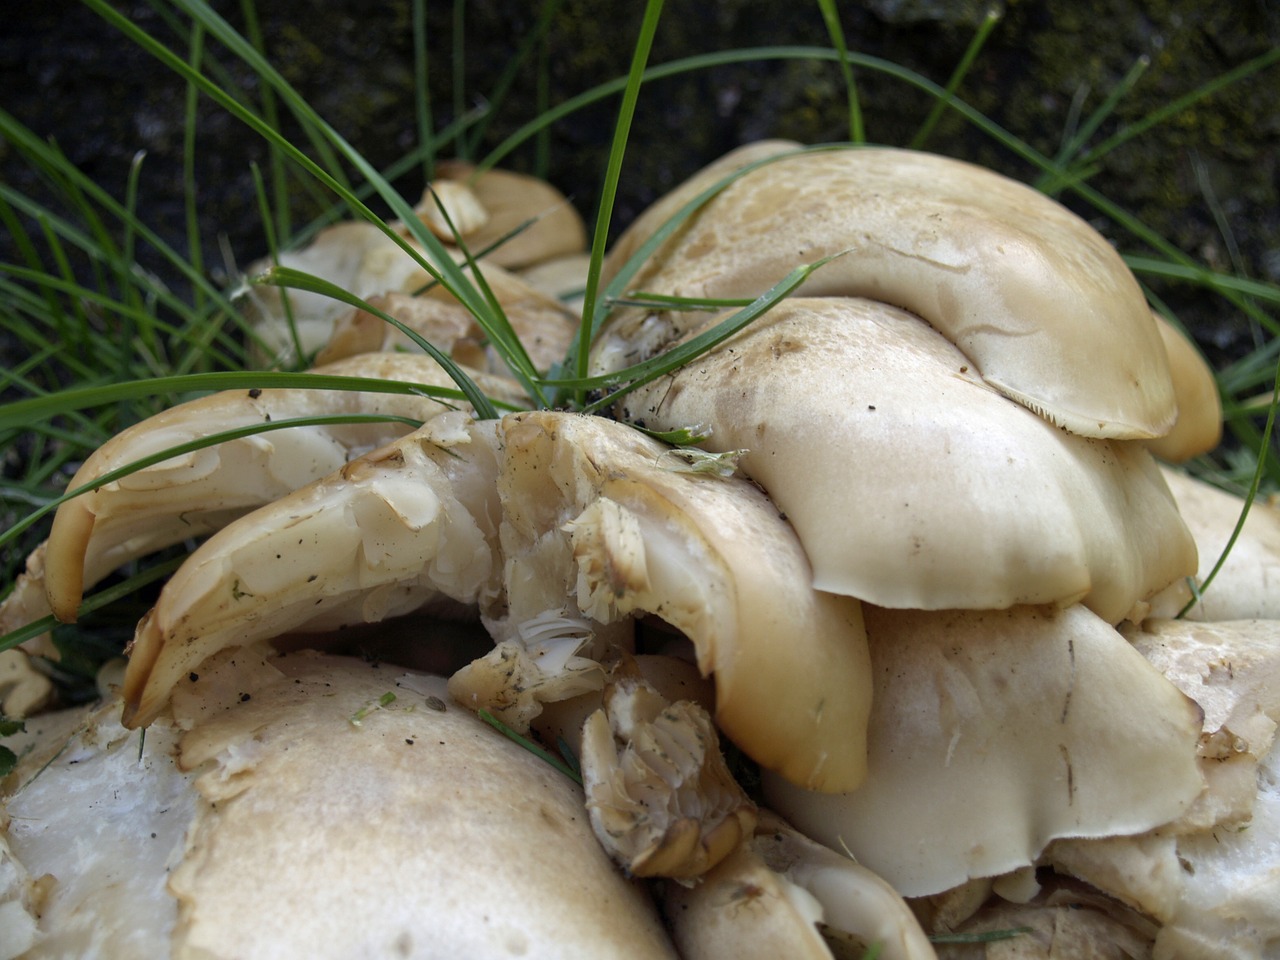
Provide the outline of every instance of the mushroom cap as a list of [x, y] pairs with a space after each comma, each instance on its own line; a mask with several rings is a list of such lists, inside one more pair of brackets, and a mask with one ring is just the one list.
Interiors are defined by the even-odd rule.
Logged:
[[[485, 349], [486, 337], [472, 314], [441, 285], [436, 285], [420, 295], [394, 292], [369, 298], [370, 305], [383, 310], [464, 365], [499, 376], [510, 376], [507, 369], [492, 348]], [[485, 263], [482, 268], [483, 276], [536, 369], [545, 370], [564, 356], [577, 328], [577, 319], [562, 303], [515, 275], [494, 264]], [[317, 363], [328, 363], [354, 353], [408, 351], [417, 352], [421, 350], [409, 337], [377, 316], [362, 310], [353, 310], [337, 319], [328, 342], [316, 357]]]
[[437, 180], [465, 182], [488, 216], [484, 223], [463, 236], [470, 251], [475, 255], [535, 218], [535, 222], [488, 253], [486, 259], [508, 269], [517, 270], [557, 257], [582, 251], [586, 246], [586, 229], [581, 217], [573, 206], [559, 190], [536, 177], [507, 170], [491, 169], [476, 173], [474, 165], [463, 161], [449, 160], [436, 163]]
[[765, 773], [765, 800], [803, 832], [837, 850], [846, 850], [908, 897], [930, 895], [959, 885], [973, 877], [994, 876], [1031, 864], [1053, 838], [1136, 834], [1177, 818], [1205, 786], [1195, 759], [1201, 712], [1113, 629], [1081, 606], [1055, 611], [1025, 606], [999, 612], [886, 610], [864, 605], [875, 680], [866, 782], [856, 792], [823, 796], [801, 790]]
[[410, 435], [344, 466], [338, 472], [258, 509], [223, 528], [192, 553], [165, 586], [152, 610], [141, 620], [131, 645], [124, 687], [126, 726], [144, 726], [164, 705], [174, 685], [209, 656], [223, 648], [271, 639], [292, 629], [323, 630], [354, 623], [374, 622], [444, 600], [476, 605], [483, 593], [497, 591], [496, 533], [488, 523], [495, 474], [492, 422], [470, 422], [463, 413], [441, 414]]
[[[808, 296], [863, 296], [912, 310], [959, 347], [982, 378], [1000, 392], [1072, 432], [1091, 437], [1144, 439], [1165, 434], [1175, 421], [1174, 393], [1163, 343], [1138, 284], [1115, 250], [1088, 223], [1036, 190], [987, 170], [948, 158], [890, 148], [852, 148], [790, 154], [743, 175], [708, 202], [658, 250], [630, 285], [636, 289], [684, 297], [756, 298], [800, 264], [844, 253], [810, 275], [798, 291]], [[604, 328], [594, 354], [598, 367], [620, 368], [644, 326], [666, 331], [641, 338], [655, 351], [703, 322], [705, 314], [681, 311], [652, 318], [645, 310], [620, 310]], [[699, 175], [634, 223], [610, 264], [612, 270], [675, 209], [716, 178]], [[740, 163], [732, 155], [715, 168], [722, 172]]]
[[[640, 612], [653, 614], [690, 637], [703, 675], [715, 675], [717, 725], [755, 761], [816, 789], [848, 789], [860, 781], [865, 768], [861, 732], [868, 708], [869, 682], [859, 603], [812, 589], [808, 561], [795, 534], [765, 495], [744, 479], [684, 471], [666, 446], [623, 425], [595, 417], [549, 412], [510, 414], [500, 424], [504, 460], [501, 479], [509, 603], [523, 592], [536, 595], [515, 618], [563, 601], [566, 589], [574, 590], [581, 612], [604, 624]], [[576, 574], [546, 565], [546, 532], [567, 528]], [[538, 585], [510, 586], [522, 568]]]
[[763, 486], [794, 526], [814, 568], [814, 586], [884, 606], [923, 609], [997, 609], [1025, 603], [1069, 604], [1078, 600], [1112, 623], [1127, 616], [1135, 604], [1193, 570], [1195, 547], [1150, 454], [1137, 444], [1085, 438], [1065, 432], [999, 394], [976, 375], [965, 356], [921, 319], [898, 308], [864, 298], [787, 298], [746, 329], [689, 365], [640, 389], [620, 402], [622, 418], [659, 430], [697, 424], [711, 435], [704, 445], [715, 450], [745, 450], [740, 469]]
[[[84, 590], [124, 563], [179, 542], [221, 528], [240, 515], [334, 472], [354, 457], [403, 436], [413, 428], [403, 422], [303, 426], [233, 440], [165, 460], [68, 501], [56, 513], [46, 549], [43, 578], [50, 609], [63, 622], [75, 621]], [[74, 489], [144, 457], [219, 432], [292, 417], [352, 414], [385, 414], [424, 421], [448, 409], [443, 402], [417, 395], [355, 391], [271, 388], [259, 390], [228, 390], [175, 406], [122, 431], [95, 451], [78, 470], [67, 488]], [[312, 371], [317, 374], [374, 378], [453, 388], [455, 384], [435, 361], [425, 355], [369, 354], [349, 357]], [[481, 388], [507, 400], [514, 394], [506, 381], [477, 374]]]
[[[1240, 533], [1217, 576], [1184, 616], [1196, 620], [1280, 619], [1280, 509], [1260, 497], [1254, 500]], [[1195, 541], [1199, 555], [1198, 582], [1203, 582], [1221, 557], [1245, 507], [1244, 499], [1175, 469], [1164, 468], [1161, 472]], [[1181, 580], [1151, 599], [1151, 617], [1174, 617], [1193, 596]]]
[[1165, 461], [1180, 463], [1215, 449], [1221, 440], [1223, 425], [1222, 402], [1214, 373], [1189, 337], [1161, 315], [1152, 311], [1167, 354], [1175, 393], [1177, 418], [1171, 430], [1164, 436], [1147, 440], [1146, 445], [1153, 454]]
[[[494, 956], [675, 958], [648, 894], [622, 876], [600, 849], [583, 813], [581, 790], [570, 780], [446, 699], [444, 680], [337, 657], [298, 653], [258, 667], [254, 652], [238, 651], [182, 685], [174, 722], [162, 721], [146, 736], [144, 762], [139, 765], [137, 740], [104, 718], [85, 736], [9, 804], [13, 849], [31, 871], [57, 875], [41, 924], [50, 954], [124, 958], [164, 956], [345, 958], [359, 956], [442, 958]], [[250, 695], [226, 703], [222, 688], [243, 690]], [[173, 759], [180, 736], [180, 768]]]

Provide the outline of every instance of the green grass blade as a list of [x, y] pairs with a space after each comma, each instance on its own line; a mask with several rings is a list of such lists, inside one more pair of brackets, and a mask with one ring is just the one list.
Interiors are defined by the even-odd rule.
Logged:
[[838, 54], [838, 62], [844, 81], [846, 92], [848, 116], [848, 139], [853, 143], [864, 143], [866, 138], [857, 87], [842, 26], [839, 17], [839, 13], [834, 0], [817, 0], [829, 35]]
[[935, 99], [929, 114], [909, 143], [911, 149], [922, 149], [945, 112], [948, 101], [952, 98], [971, 69], [979, 53], [1001, 18], [1001, 11], [994, 7], [988, 10], [951, 76], [945, 88], [946, 99], [939, 98]]

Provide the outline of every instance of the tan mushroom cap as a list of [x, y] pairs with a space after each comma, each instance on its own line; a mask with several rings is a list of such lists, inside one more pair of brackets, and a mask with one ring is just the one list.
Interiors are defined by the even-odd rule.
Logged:
[[[1196, 620], [1280, 619], [1280, 509], [1260, 497], [1253, 502], [1242, 529], [1217, 576], [1184, 616]], [[1161, 471], [1195, 540], [1199, 554], [1199, 567], [1194, 577], [1202, 583], [1221, 557], [1245, 507], [1244, 499], [1177, 470], [1165, 468]], [[1151, 617], [1175, 617], [1193, 596], [1181, 580], [1151, 599]]]
[[[543, 532], [567, 525], [577, 577], [567, 581], [583, 614], [603, 623], [642, 613], [653, 614], [685, 633], [695, 646], [700, 670], [716, 680], [716, 724], [755, 761], [815, 789], [848, 789], [860, 781], [865, 768], [861, 732], [868, 707], [869, 686], [859, 603], [812, 589], [808, 562], [796, 536], [764, 494], [746, 480], [685, 471], [664, 445], [625, 426], [595, 417], [532, 411], [502, 419], [504, 524], [524, 528], [536, 563]], [[544, 583], [547, 600], [565, 593], [564, 574], [540, 569], [527, 575]], [[516, 556], [510, 548], [515, 532], [507, 529], [503, 536], [509, 573]], [[517, 585], [508, 588], [508, 596], [537, 589]]]
[[140, 623], [131, 646], [124, 688], [126, 725], [143, 726], [162, 709], [175, 683], [220, 649], [270, 639], [294, 629], [323, 630], [354, 623], [375, 622], [445, 599], [471, 605], [498, 589], [493, 530], [488, 522], [495, 474], [492, 421], [476, 423], [461, 413], [441, 414], [410, 435], [346, 465], [336, 473], [262, 507], [221, 529], [187, 558], [162, 591], [156, 604]]
[[[1138, 284], [1113, 248], [1082, 219], [1033, 189], [985, 169], [943, 157], [897, 149], [863, 148], [800, 153], [757, 168], [726, 187], [665, 244], [630, 284], [637, 289], [682, 297], [757, 297], [799, 265], [848, 251], [812, 274], [799, 289], [808, 296], [863, 296], [912, 310], [956, 344], [987, 383], [1056, 424], [1085, 436], [1129, 439], [1162, 436], [1172, 426], [1176, 411], [1164, 346]], [[637, 339], [660, 350], [665, 335], [645, 333], [644, 327], [665, 328], [667, 342], [701, 324], [706, 315], [682, 312], [651, 318], [644, 310], [620, 310], [605, 328], [594, 355], [597, 366], [619, 368]], [[637, 221], [610, 262], [611, 269], [664, 219], [661, 213], [694, 196], [710, 177], [702, 176], [676, 190], [676, 197]], [[717, 169], [731, 168], [739, 162], [731, 154]]]
[[[532, 219], [532, 225], [504, 242], [486, 255], [487, 259], [503, 267], [515, 270], [564, 255], [580, 252], [586, 247], [586, 230], [580, 215], [564, 195], [548, 183], [532, 176], [507, 170], [491, 169], [476, 174], [474, 165], [461, 161], [452, 160], [436, 163], [437, 181], [463, 181], [487, 214], [487, 219], [462, 237], [475, 255]], [[425, 197], [423, 206], [434, 203]]]
[[[214, 662], [175, 697], [176, 722], [162, 721], [146, 736], [144, 762], [138, 763], [138, 737], [103, 719], [9, 804], [15, 816], [10, 833], [16, 853], [32, 871], [52, 874], [34, 956], [97, 956], [107, 960], [159, 957], [445, 958], [521, 955], [532, 958], [632, 957], [674, 960], [675, 951], [645, 890], [624, 878], [599, 848], [583, 813], [581, 792], [572, 781], [447, 700], [443, 679], [343, 658], [299, 654], [256, 665], [258, 651], [241, 651]], [[249, 694], [226, 701], [224, 688]], [[180, 767], [173, 762], [181, 736]]]
[[[64, 622], [75, 621], [84, 590], [122, 564], [175, 543], [219, 529], [241, 515], [335, 471], [356, 456], [408, 433], [413, 427], [400, 421], [378, 423], [313, 425], [249, 436], [162, 461], [67, 502], [56, 513], [44, 559], [43, 584], [51, 611]], [[119, 433], [90, 456], [69, 483], [71, 490], [148, 455], [219, 432], [294, 417], [351, 414], [382, 414], [425, 420], [449, 408], [443, 402], [420, 396], [352, 391], [275, 388], [258, 390], [229, 390], [173, 407]], [[357, 355], [312, 371], [319, 374], [395, 380], [431, 386], [457, 388], [442, 368], [426, 355]], [[481, 388], [507, 400], [514, 392], [506, 381], [477, 374]], [[48, 611], [32, 607], [37, 618]]]
[[958, 886], [973, 877], [993, 876], [1030, 865], [1053, 838], [1136, 834], [1175, 819], [1187, 809], [1205, 785], [1195, 758], [1201, 712], [1113, 629], [1081, 606], [1056, 612], [1027, 606], [996, 612], [886, 610], [864, 605], [875, 676], [867, 780], [859, 790], [839, 796], [802, 791], [766, 773], [766, 801], [806, 834], [837, 850], [845, 850], [907, 897], [929, 895]]
[[1167, 435], [1146, 441], [1147, 448], [1156, 456], [1169, 462], [1180, 463], [1218, 447], [1222, 434], [1222, 404], [1214, 373], [1189, 337], [1158, 313], [1153, 312], [1167, 354], [1174, 387], [1178, 418]]
[[746, 449], [740, 468], [765, 488], [796, 529], [813, 566], [815, 586], [885, 606], [921, 609], [999, 609], [1022, 603], [1085, 604], [1111, 623], [1127, 617], [1134, 605], [1195, 568], [1195, 549], [1151, 456], [1140, 445], [1070, 435], [999, 394], [979, 378], [964, 355], [919, 318], [886, 304], [858, 298], [789, 298], [713, 352], [619, 402], [622, 418], [659, 430], [697, 424], [711, 433], [705, 446], [715, 450]]
[[[436, 285], [420, 295], [393, 292], [368, 299], [370, 304], [389, 314], [462, 364], [503, 377], [510, 374], [492, 349], [485, 350], [486, 337], [470, 312], [442, 286]], [[493, 264], [484, 264], [482, 274], [536, 369], [544, 370], [563, 358], [577, 328], [577, 318], [562, 303], [515, 275]], [[327, 363], [357, 353], [421, 349], [410, 338], [374, 314], [355, 309], [336, 320], [328, 342], [316, 357], [316, 363]]]

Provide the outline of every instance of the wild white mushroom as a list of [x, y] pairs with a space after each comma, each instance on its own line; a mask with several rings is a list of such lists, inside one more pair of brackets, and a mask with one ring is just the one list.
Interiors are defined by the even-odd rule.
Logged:
[[24, 866], [36, 917], [12, 900], [30, 918], [31, 960], [64, 955], [126, 960], [138, 957], [313, 957], [391, 956], [421, 958], [515, 955], [554, 958], [621, 956], [673, 960], [676, 956], [646, 892], [611, 865], [589, 829], [577, 785], [447, 700], [443, 680], [341, 658], [301, 653], [262, 664], [259, 651], [238, 650], [181, 684], [173, 716], [153, 724], [142, 746], [113, 720], [119, 701], [84, 716], [84, 730], [30, 783], [31, 772], [63, 742], [44, 743], [16, 778], [27, 785], [6, 797], [11, 854]]
[[836, 850], [846, 850], [908, 897], [927, 896], [959, 885], [974, 877], [994, 876], [1031, 864], [1053, 838], [1136, 834], [1171, 821], [1187, 810], [1205, 785], [1196, 761], [1200, 711], [1112, 628], [1079, 605], [1060, 611], [1029, 607], [998, 611], [898, 611], [864, 605], [874, 677], [867, 780], [859, 790], [837, 796], [805, 792], [766, 773], [766, 801], [799, 829]]
[[[1175, 419], [1174, 395], [1163, 343], [1137, 282], [1113, 248], [1083, 220], [1037, 191], [993, 172], [951, 159], [894, 148], [858, 148], [795, 153], [756, 168], [726, 187], [665, 242], [634, 277], [632, 288], [679, 297], [756, 298], [800, 264], [847, 252], [810, 275], [799, 291], [810, 296], [864, 296], [905, 308], [924, 318], [962, 351], [977, 374], [998, 391], [1076, 434], [1106, 438], [1151, 438], [1167, 433]], [[618, 369], [636, 352], [652, 354], [706, 321], [705, 312], [668, 312], [656, 317], [641, 308], [619, 310], [604, 328], [593, 356], [598, 369]], [[609, 260], [609, 275], [675, 210], [743, 162], [732, 153], [666, 197], [631, 225]], [[780, 147], [755, 147], [753, 157]]]
[[741, 470], [762, 485], [794, 525], [814, 568], [814, 586], [885, 606], [921, 609], [998, 609], [1021, 603], [1084, 604], [1112, 623], [1125, 618], [1137, 603], [1194, 568], [1195, 547], [1149, 453], [1134, 443], [1083, 438], [1063, 431], [1008, 400], [982, 381], [963, 353], [916, 316], [876, 301], [844, 297], [791, 297], [707, 356], [626, 396], [619, 404], [623, 418], [660, 431], [697, 423], [711, 435], [703, 446], [715, 450], [743, 450]]

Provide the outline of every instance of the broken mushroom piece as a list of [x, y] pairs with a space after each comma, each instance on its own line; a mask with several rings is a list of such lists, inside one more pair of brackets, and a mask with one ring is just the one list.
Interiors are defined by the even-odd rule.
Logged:
[[964, 354], [917, 316], [876, 301], [848, 297], [786, 298], [763, 317], [698, 361], [635, 391], [619, 403], [621, 418], [661, 431], [698, 423], [710, 437], [703, 445], [712, 450], [744, 450], [740, 469], [763, 486], [794, 526], [814, 569], [814, 586], [888, 607], [919, 609], [1002, 609], [1017, 604], [1084, 604], [1110, 623], [1119, 622], [1143, 600], [1195, 568], [1195, 548], [1151, 455], [1138, 444], [1084, 438], [1065, 432], [1000, 395], [979, 377]]
[[[198, 679], [183, 680], [172, 717], [157, 721], [142, 744], [113, 720], [112, 706], [86, 716], [85, 727], [39, 777], [6, 799], [11, 850], [32, 878], [45, 877], [29, 960], [66, 955], [128, 960], [138, 957], [369, 957], [443, 958], [517, 955], [547, 958], [629, 957], [674, 960], [675, 952], [645, 890], [622, 876], [600, 849], [583, 814], [581, 792], [569, 779], [448, 701], [443, 679], [326, 655], [296, 654], [259, 664], [261, 652], [241, 649], [205, 665]], [[228, 702], [225, 689], [244, 692]]]
[[740, 846], [756, 826], [756, 809], [728, 769], [709, 713], [698, 704], [685, 700], [671, 703], [623, 662], [605, 687], [602, 708], [588, 717], [583, 728], [579, 758], [590, 822], [604, 850], [632, 876], [688, 879], [702, 875]]
[[[846, 252], [811, 274], [798, 290], [807, 296], [865, 296], [913, 311], [955, 344], [986, 383], [1057, 425], [1087, 437], [1141, 439], [1167, 434], [1177, 413], [1164, 345], [1138, 283], [1111, 245], [1081, 218], [1034, 189], [993, 172], [952, 159], [900, 149], [844, 148], [791, 153], [749, 171], [712, 198], [657, 250], [629, 285], [633, 289], [678, 297], [756, 298], [799, 265]], [[659, 351], [706, 320], [705, 312], [619, 310], [604, 326], [592, 357], [598, 370], [614, 370]], [[615, 274], [627, 252], [659, 228], [669, 212], [696, 195], [708, 178], [696, 177], [631, 226], [606, 272]], [[738, 165], [732, 153], [716, 169]]]
[[[499, 482], [508, 623], [518, 623], [544, 610], [561, 608], [571, 597], [582, 614], [603, 625], [651, 613], [691, 639], [702, 674], [715, 677], [717, 726], [752, 758], [795, 782], [820, 790], [851, 789], [864, 773], [864, 727], [869, 691], [860, 608], [855, 600], [813, 590], [808, 562], [792, 529], [759, 489], [743, 479], [691, 471], [669, 456], [669, 447], [625, 426], [596, 417], [547, 412], [511, 414], [499, 423], [503, 462]], [[489, 627], [500, 636], [502, 622]]]
[[664, 910], [683, 960], [772, 960], [779, 957], [821, 960], [834, 957], [875, 955], [883, 960], [935, 960], [935, 952], [909, 907], [888, 883], [854, 861], [809, 840], [770, 811], [762, 810], [754, 836], [695, 885], [666, 884], [663, 896]]
[[496, 471], [492, 421], [477, 422], [460, 412], [439, 415], [408, 436], [346, 465], [334, 474], [266, 505], [223, 528], [189, 556], [165, 586], [154, 608], [141, 620], [130, 649], [124, 689], [126, 725], [143, 726], [158, 714], [174, 685], [209, 656], [225, 647], [270, 639], [293, 629], [323, 630], [354, 623], [374, 622], [434, 603], [473, 605], [499, 589], [490, 517]]
[[1201, 711], [1111, 627], [1081, 606], [1060, 610], [1022, 606], [1004, 611], [903, 611], [864, 606], [874, 678], [867, 778], [861, 789], [837, 796], [803, 791], [765, 772], [765, 800], [800, 830], [836, 850], [845, 850], [907, 897], [929, 896], [978, 877], [999, 875], [1032, 864], [1053, 838], [1134, 835], [1178, 818], [1204, 788], [1196, 757]]

